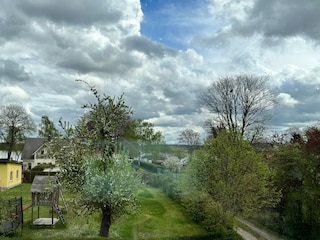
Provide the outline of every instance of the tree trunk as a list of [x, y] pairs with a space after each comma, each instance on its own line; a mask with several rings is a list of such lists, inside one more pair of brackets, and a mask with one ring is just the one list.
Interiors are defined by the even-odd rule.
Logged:
[[8, 159], [10, 162], [12, 152], [14, 147], [15, 141], [15, 126], [13, 126], [15, 125], [11, 126], [8, 134], [8, 140], [9, 138], [8, 146], [9, 144], [8, 151]]
[[11, 156], [11, 150], [9, 149], [8, 151], [7, 158], [10, 162]]
[[100, 231], [99, 235], [102, 237], [108, 238], [109, 236], [109, 231], [111, 224], [111, 211], [110, 206], [106, 205], [102, 207], [101, 206], [102, 214], [102, 218], [100, 226]]

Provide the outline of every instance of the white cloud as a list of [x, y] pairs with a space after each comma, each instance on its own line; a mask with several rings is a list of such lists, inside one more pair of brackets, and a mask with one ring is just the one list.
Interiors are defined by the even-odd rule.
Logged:
[[30, 101], [30, 95], [24, 90], [18, 86], [8, 86], [2, 85], [0, 88], [0, 96], [2, 96], [0, 100], [0, 106], [2, 105], [13, 104], [24, 105], [28, 102]]
[[281, 93], [277, 96], [277, 100], [281, 103], [279, 104], [282, 104], [289, 107], [293, 107], [300, 102], [293, 98], [292, 98], [290, 94], [285, 93]]
[[[319, 58], [320, 50], [317, 36], [318, 26], [310, 22], [311, 18], [319, 19], [315, 13], [320, 5], [317, 1], [308, 1], [307, 5], [297, 0], [292, 1], [284, 0], [289, 9], [282, 14], [274, 8], [283, 4], [272, 0], [263, 8], [265, 1], [257, 0], [221, 0], [177, 2], [159, 2], [160, 7], [144, 16], [139, 0], [112, 1], [98, 0], [93, 4], [88, 0], [50, 1], [44, 0], [26, 0], [21, 2], [15, 1], [4, 1], [0, 10], [0, 84], [1, 104], [12, 102], [25, 103], [38, 121], [42, 115], [48, 115], [56, 121], [61, 117], [74, 123], [83, 112], [82, 105], [93, 98], [87, 86], [74, 80], [81, 79], [96, 87], [102, 93], [117, 96], [123, 93], [127, 104], [133, 108], [135, 117], [143, 118], [156, 124], [157, 129], [161, 129], [168, 142], [176, 142], [180, 132], [187, 128], [195, 129], [204, 135], [203, 124], [210, 114], [204, 112], [198, 101], [198, 94], [219, 77], [225, 75], [245, 73], [270, 76], [270, 86], [274, 87], [281, 105], [271, 125], [286, 126], [295, 122], [300, 124], [307, 123], [320, 119], [315, 102], [319, 102], [320, 77]], [[298, 14], [298, 8], [305, 18], [295, 22], [290, 11]], [[308, 3], [315, 8], [308, 11]], [[283, 23], [277, 27], [277, 20]]]

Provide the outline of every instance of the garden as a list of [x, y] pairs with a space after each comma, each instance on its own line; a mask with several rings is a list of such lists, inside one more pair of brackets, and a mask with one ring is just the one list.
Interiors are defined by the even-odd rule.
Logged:
[[[114, 222], [110, 230], [110, 235], [109, 239], [206, 239], [211, 238], [206, 230], [194, 223], [183, 207], [177, 203], [171, 200], [160, 190], [152, 187], [142, 186], [138, 193], [138, 198], [140, 206], [139, 210], [129, 215], [125, 215]], [[12, 239], [89, 239], [105, 239], [98, 236], [101, 217], [98, 212], [88, 216], [77, 216], [71, 204], [68, 213], [65, 213], [64, 216], [66, 223], [62, 224], [60, 220], [54, 228], [40, 227], [31, 227], [31, 208], [24, 211], [24, 224], [22, 230], [18, 229], [13, 233], [5, 237]], [[31, 184], [25, 183], [24, 184], [0, 193], [0, 199], [7, 199], [22, 196], [23, 200], [23, 205], [26, 206], [31, 203], [31, 196], [30, 192]], [[49, 207], [41, 208], [41, 216], [51, 216]]]

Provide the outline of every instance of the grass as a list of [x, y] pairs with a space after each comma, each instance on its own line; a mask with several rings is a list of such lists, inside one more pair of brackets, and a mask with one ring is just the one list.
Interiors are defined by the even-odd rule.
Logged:
[[183, 208], [176, 203], [168, 199], [160, 190], [151, 188], [145, 188], [139, 193], [139, 198], [141, 202], [141, 208], [139, 212], [125, 217], [118, 221], [114, 228], [114, 232], [121, 236], [125, 236], [131, 239], [150, 239], [154, 238], [157, 239], [164, 238], [162, 239], [188, 237], [208, 234], [198, 225], [194, 224]]
[[[110, 230], [110, 239], [180, 239], [190, 239], [195, 238], [200, 239], [202, 235], [207, 237], [208, 233], [198, 225], [194, 223], [190, 217], [180, 205], [171, 200], [158, 189], [147, 187], [143, 187], [139, 192], [138, 197], [141, 204], [141, 208], [133, 214], [124, 216], [113, 223]], [[31, 220], [31, 209], [24, 211], [24, 227], [21, 238], [19, 230], [13, 237], [19, 239], [80, 239], [104, 239], [97, 236], [100, 224], [100, 215], [97, 213], [89, 217], [77, 217], [71, 213], [65, 214], [66, 226], [59, 221], [54, 228], [34, 228], [30, 226]], [[31, 196], [30, 192], [31, 184], [23, 184], [12, 189], [0, 193], [0, 195], [9, 198], [23, 196], [23, 205], [27, 205], [31, 203]], [[40, 217], [50, 217], [49, 208], [41, 207]], [[35, 216], [38, 209], [34, 209]]]

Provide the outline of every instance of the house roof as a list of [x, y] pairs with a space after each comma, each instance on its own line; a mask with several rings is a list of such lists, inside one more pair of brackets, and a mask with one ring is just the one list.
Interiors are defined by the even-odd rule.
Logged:
[[21, 159], [33, 159], [33, 155], [36, 150], [37, 150], [46, 142], [47, 138], [28, 138], [25, 140], [25, 144], [22, 152]]
[[8, 159], [4, 158], [0, 158], [0, 164], [5, 164], [9, 163], [14, 164], [20, 164], [21, 166], [22, 162], [10, 161]]
[[35, 175], [31, 188], [31, 192], [34, 193], [38, 192], [39, 193], [47, 192], [51, 185], [52, 184], [58, 185], [58, 181], [56, 177], [54, 176], [41, 176], [37, 175], [36, 177]]

